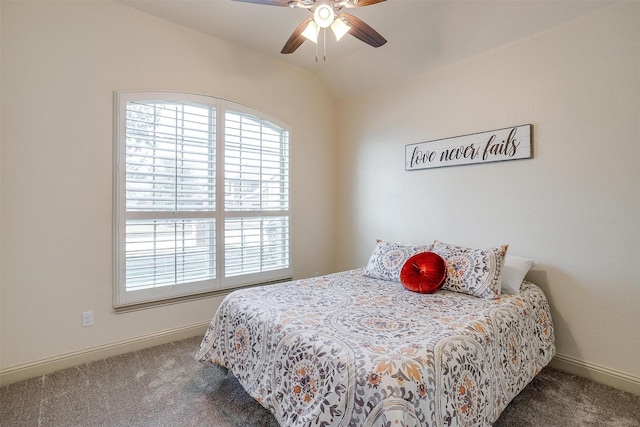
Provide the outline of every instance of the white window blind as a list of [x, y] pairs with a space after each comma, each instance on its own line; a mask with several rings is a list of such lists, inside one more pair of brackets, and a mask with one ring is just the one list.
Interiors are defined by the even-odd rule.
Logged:
[[244, 114], [237, 111], [225, 111], [225, 209], [227, 215], [225, 222], [225, 270], [228, 276], [234, 276], [287, 268], [289, 261], [289, 222], [287, 214], [289, 207], [288, 132], [249, 114]]
[[217, 289], [290, 277], [289, 164], [289, 131], [261, 113], [243, 106], [214, 98], [180, 93], [141, 92], [117, 94], [115, 257], [117, 261], [116, 306], [132, 304], [211, 291]]

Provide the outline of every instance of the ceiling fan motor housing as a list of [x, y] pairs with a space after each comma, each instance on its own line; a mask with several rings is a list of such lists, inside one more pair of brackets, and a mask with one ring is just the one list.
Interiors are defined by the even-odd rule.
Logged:
[[335, 18], [335, 12], [333, 6], [330, 5], [328, 1], [323, 1], [317, 3], [314, 13], [314, 20], [318, 26], [322, 28], [326, 28], [330, 26], [333, 22]]

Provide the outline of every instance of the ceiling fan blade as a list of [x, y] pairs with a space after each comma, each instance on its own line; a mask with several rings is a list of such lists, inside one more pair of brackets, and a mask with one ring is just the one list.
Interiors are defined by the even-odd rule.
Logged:
[[282, 49], [281, 54], [289, 54], [294, 52], [306, 39], [302, 34], [302, 33], [313, 18], [310, 17], [306, 19], [296, 28], [287, 41]]
[[289, 7], [289, 0], [231, 0], [233, 1], [249, 3], [266, 5], [271, 6], [280, 6], [285, 7], [283, 6]]
[[356, 17], [347, 13], [343, 13], [338, 16], [344, 18], [348, 21], [348, 24], [351, 28], [349, 34], [376, 48], [385, 44], [387, 40], [375, 30], [363, 21]]
[[382, 2], [387, 0], [358, 0], [356, 4], [349, 3], [345, 6], [347, 7], [362, 7]]

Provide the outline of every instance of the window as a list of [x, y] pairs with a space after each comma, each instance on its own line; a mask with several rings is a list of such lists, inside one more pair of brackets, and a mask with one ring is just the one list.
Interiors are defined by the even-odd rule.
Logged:
[[289, 130], [260, 112], [232, 102], [205, 96], [180, 93], [130, 92], [116, 94], [115, 183], [115, 211], [116, 307], [209, 292], [216, 290], [288, 278], [291, 274], [290, 257], [289, 172]]

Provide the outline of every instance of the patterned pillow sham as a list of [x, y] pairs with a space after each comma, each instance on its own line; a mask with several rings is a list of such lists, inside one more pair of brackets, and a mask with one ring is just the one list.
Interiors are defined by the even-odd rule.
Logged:
[[500, 295], [502, 274], [503, 267], [508, 245], [504, 245], [496, 248], [476, 249], [447, 244], [436, 240], [432, 250], [443, 258], [447, 264], [447, 277], [444, 284], [443, 289], [467, 294], [482, 298], [495, 298]]
[[412, 256], [419, 253], [431, 251], [433, 245], [418, 245], [388, 242], [377, 240], [377, 244], [364, 270], [364, 274], [370, 277], [383, 280], [395, 281], [400, 282], [400, 271], [407, 260]]

